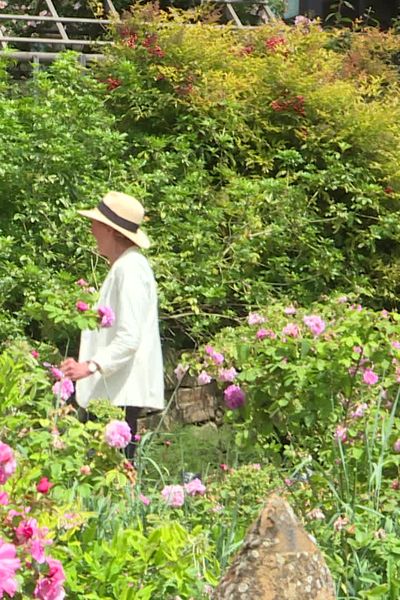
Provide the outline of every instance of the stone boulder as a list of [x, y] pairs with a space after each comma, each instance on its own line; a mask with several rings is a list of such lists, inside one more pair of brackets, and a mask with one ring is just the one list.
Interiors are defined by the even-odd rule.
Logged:
[[321, 553], [303, 527], [297, 520], [288, 502], [277, 495], [272, 495], [257, 519], [248, 532], [242, 547], [212, 596], [214, 600], [332, 600], [336, 599], [332, 578]]

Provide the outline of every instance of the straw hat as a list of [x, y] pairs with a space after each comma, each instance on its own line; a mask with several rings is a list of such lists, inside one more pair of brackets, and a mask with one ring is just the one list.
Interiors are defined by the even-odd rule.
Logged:
[[81, 215], [108, 225], [125, 236], [141, 248], [147, 248], [151, 245], [148, 237], [140, 227], [144, 217], [144, 209], [140, 202], [133, 197], [120, 192], [111, 191], [106, 194], [98, 206], [94, 209], [82, 210], [76, 211]]

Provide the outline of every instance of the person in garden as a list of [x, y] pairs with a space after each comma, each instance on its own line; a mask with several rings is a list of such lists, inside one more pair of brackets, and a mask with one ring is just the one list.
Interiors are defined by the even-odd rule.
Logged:
[[131, 429], [132, 441], [126, 449], [127, 458], [133, 458], [135, 450], [134, 437], [137, 432], [137, 419], [141, 408], [160, 409], [164, 408], [163, 365], [159, 329], [156, 283], [150, 264], [140, 250], [150, 247], [150, 241], [141, 227], [145, 210], [136, 199], [123, 193], [111, 191], [107, 193], [96, 209], [77, 211], [80, 215], [91, 219], [92, 232], [96, 240], [99, 254], [107, 258], [111, 266], [107, 276], [100, 290], [97, 310], [101, 317], [101, 327], [94, 330], [84, 330], [81, 335], [79, 362], [69, 356], [61, 365], [64, 376], [76, 382], [76, 398], [80, 407], [86, 409], [91, 399], [108, 398], [112, 405], [124, 408], [126, 421]]

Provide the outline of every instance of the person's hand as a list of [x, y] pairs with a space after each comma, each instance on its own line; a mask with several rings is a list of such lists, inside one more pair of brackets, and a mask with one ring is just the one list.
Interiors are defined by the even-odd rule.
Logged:
[[87, 362], [78, 362], [72, 358], [68, 358], [62, 362], [60, 366], [63, 373], [65, 377], [70, 379], [74, 381], [84, 378], [92, 374], [89, 370]]

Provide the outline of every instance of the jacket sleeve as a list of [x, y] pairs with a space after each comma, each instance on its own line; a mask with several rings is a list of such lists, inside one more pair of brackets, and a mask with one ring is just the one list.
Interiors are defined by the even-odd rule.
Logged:
[[127, 272], [121, 269], [115, 273], [115, 278], [113, 282], [113, 304], [112, 308], [115, 314], [115, 321], [112, 327], [114, 335], [107, 346], [98, 350], [91, 359], [99, 365], [102, 374], [106, 377], [117, 371], [132, 359], [139, 346], [149, 306], [149, 288], [141, 274]]

